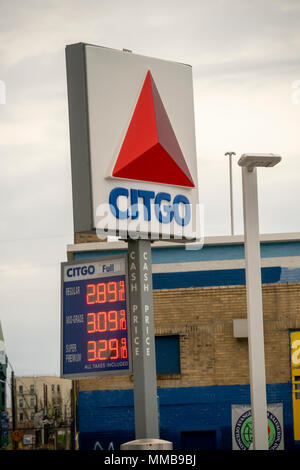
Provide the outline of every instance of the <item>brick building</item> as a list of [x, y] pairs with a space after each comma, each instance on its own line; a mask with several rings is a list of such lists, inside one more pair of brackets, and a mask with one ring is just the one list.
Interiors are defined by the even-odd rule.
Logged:
[[[184, 245], [167, 242], [155, 242], [152, 247], [152, 261], [155, 317], [156, 349], [160, 430], [160, 438], [172, 441], [175, 449], [230, 449], [238, 447], [235, 437], [243, 410], [249, 408], [250, 397], [247, 330], [246, 325], [246, 303], [245, 268], [243, 236], [207, 237], [201, 250], [187, 250]], [[292, 345], [291, 339], [300, 329], [300, 233], [293, 234], [261, 235], [261, 244], [265, 353], [268, 409], [274, 432], [274, 448], [299, 449], [300, 393], [295, 392], [298, 388], [297, 359], [291, 364]], [[104, 448], [118, 449], [121, 443], [134, 439], [133, 376], [111, 376], [77, 381], [78, 398], [77, 419], [80, 449]], [[96, 241], [94, 235], [77, 235], [74, 245], [68, 246], [68, 260], [81, 260], [127, 252], [126, 242], [105, 243]], [[272, 410], [276, 405], [280, 415], [272, 421]], [[235, 423], [234, 413], [240, 410], [240, 416]], [[245, 444], [242, 438], [240, 448]]]
[[24, 376], [22, 377], [15, 377], [15, 401], [16, 423], [16, 427], [21, 429], [34, 428], [35, 414], [43, 410], [44, 414], [54, 419], [68, 423], [71, 418], [71, 381], [57, 377], [51, 376], [30, 377]]
[[[61, 434], [65, 436], [63, 448], [68, 448], [69, 440], [67, 437], [70, 433], [72, 418], [71, 393], [72, 381], [53, 376], [18, 376], [14, 378], [14, 405], [15, 429], [20, 430], [23, 434], [23, 438], [20, 444], [24, 448], [40, 448], [44, 445], [51, 444], [50, 448], [59, 448], [59, 443], [58, 435]], [[13, 425], [13, 409], [8, 407], [9, 420], [11, 424], [11, 430]]]

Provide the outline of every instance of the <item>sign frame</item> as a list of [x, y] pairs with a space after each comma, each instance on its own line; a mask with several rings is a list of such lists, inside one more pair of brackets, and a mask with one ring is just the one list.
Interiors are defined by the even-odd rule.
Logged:
[[[128, 258], [127, 254], [119, 254], [110, 256], [87, 258], [78, 260], [63, 262], [61, 264], [61, 283], [60, 322], [60, 377], [73, 380], [101, 377], [116, 375], [133, 375], [132, 356], [131, 318], [130, 297], [128, 274]], [[84, 265], [102, 262], [115, 261], [119, 259], [124, 260], [124, 269], [125, 283], [127, 326], [127, 339], [128, 359], [129, 365], [128, 369], [120, 370], [113, 369], [111, 370], [98, 370], [89, 372], [89, 371], [81, 373], [65, 373], [63, 369], [64, 361], [64, 289], [65, 284], [64, 277], [64, 272], [65, 266], [69, 266]], [[114, 276], [110, 273], [104, 273], [103, 278], [108, 278]], [[115, 277], [118, 274], [114, 273]], [[100, 279], [98, 277], [93, 279]]]
[[[79, 43], [66, 46], [66, 58], [72, 178], [74, 232], [97, 232], [99, 238], [104, 238], [108, 235], [137, 239], [132, 233], [137, 233], [141, 239], [191, 242], [200, 238], [200, 222], [194, 105], [192, 66], [183, 63], [140, 55], [91, 44]], [[195, 184], [193, 188], [165, 183], [155, 183], [148, 181], [113, 176], [112, 171], [132, 117], [148, 69], [152, 73], [156, 83], [168, 116]], [[124, 206], [126, 200], [130, 215], [126, 220], [122, 220], [114, 213], [120, 209], [116, 205]], [[179, 206], [186, 215], [172, 218], [168, 222], [166, 212], [179, 211]], [[142, 215], [143, 209], [151, 210], [150, 219]], [[114, 189], [121, 190], [121, 194], [113, 194], [114, 206], [110, 197]], [[137, 204], [142, 205], [138, 213], [135, 208]]]

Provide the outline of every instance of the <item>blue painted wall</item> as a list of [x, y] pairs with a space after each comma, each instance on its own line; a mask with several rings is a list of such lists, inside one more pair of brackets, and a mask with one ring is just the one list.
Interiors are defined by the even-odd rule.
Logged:
[[[160, 421], [160, 437], [173, 442], [175, 451], [181, 448], [181, 431], [216, 431], [217, 443], [217, 450], [232, 450], [231, 409], [231, 404], [250, 404], [250, 389], [248, 385], [235, 385], [230, 386], [195, 387], [158, 389]], [[117, 390], [115, 391], [81, 391], [78, 398], [79, 430], [79, 441], [81, 449], [92, 449], [96, 448], [106, 450], [113, 447], [116, 451], [122, 443], [135, 439], [134, 426], [133, 390]], [[267, 384], [267, 403], [283, 403], [284, 438], [285, 449], [289, 450], [295, 449], [300, 450], [293, 438], [293, 416], [291, 398], [291, 383]]]

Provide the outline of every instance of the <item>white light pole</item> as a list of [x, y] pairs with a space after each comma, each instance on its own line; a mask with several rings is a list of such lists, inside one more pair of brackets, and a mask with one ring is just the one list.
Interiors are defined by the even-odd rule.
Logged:
[[276, 165], [281, 160], [281, 156], [270, 154], [243, 154], [238, 162], [242, 169], [243, 197], [244, 229], [244, 235], [246, 270], [247, 315], [249, 360], [252, 422], [253, 446], [254, 450], [268, 450], [268, 436], [266, 388], [263, 322], [260, 251], [258, 209], [257, 178], [257, 174], [256, 167], [267, 167]]
[[234, 233], [234, 223], [233, 204], [233, 192], [232, 185], [233, 187], [232, 180], [232, 155], [236, 155], [235, 152], [227, 152], [226, 151], [225, 156], [229, 156], [229, 166], [230, 184], [230, 204], [231, 222], [231, 235], [235, 234]]

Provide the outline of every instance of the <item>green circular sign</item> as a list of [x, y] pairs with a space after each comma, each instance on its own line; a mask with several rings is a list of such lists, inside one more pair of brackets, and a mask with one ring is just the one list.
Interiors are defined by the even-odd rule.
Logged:
[[[253, 442], [252, 425], [252, 419], [251, 410], [248, 410], [240, 416], [236, 424], [235, 429], [235, 438], [238, 445], [241, 450], [248, 450]], [[268, 444], [269, 450], [273, 450], [277, 448], [281, 442], [282, 434], [282, 430], [279, 422], [275, 415], [267, 411], [268, 433]]]
[[248, 416], [242, 424], [240, 432], [241, 434], [241, 439], [244, 445], [247, 449], [249, 448], [251, 444], [253, 439], [252, 434], [252, 416]]

